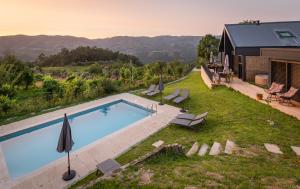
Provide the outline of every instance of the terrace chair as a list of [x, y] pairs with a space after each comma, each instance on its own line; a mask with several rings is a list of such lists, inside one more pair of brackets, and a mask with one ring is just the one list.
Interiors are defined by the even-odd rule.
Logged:
[[183, 90], [182, 91], [179, 97], [177, 97], [172, 101], [177, 104], [178, 104], [182, 102], [188, 98], [189, 98], [189, 90], [185, 89]]
[[284, 88], [284, 84], [280, 84], [273, 82], [270, 88], [264, 91], [267, 93], [268, 93], [268, 95], [267, 99], [270, 99], [275, 98], [276, 101], [277, 97], [277, 93], [281, 93], [282, 92]]
[[142, 92], [141, 93], [145, 95], [148, 93], [153, 92], [155, 90], [156, 86], [157, 85], [152, 85], [154, 84], [150, 85], [148, 89]]
[[278, 83], [274, 82], [273, 81], [269, 89], [267, 89], [263, 90], [267, 93], [271, 92], [278, 87]]
[[148, 96], [153, 96], [159, 93], [160, 93], [159, 86], [158, 84], [153, 91], [149, 93], [145, 94]]
[[208, 114], [208, 112], [203, 113], [198, 115], [190, 114], [180, 114], [175, 117], [178, 119], [184, 119], [193, 121], [201, 119], [205, 119], [205, 118]]
[[194, 129], [195, 129], [195, 126], [201, 124], [203, 124], [205, 120], [203, 119], [194, 120], [180, 119], [176, 118], [174, 119], [169, 123], [173, 124], [178, 125], [189, 128]]
[[292, 87], [291, 87], [288, 92], [284, 93], [277, 93], [277, 97], [279, 98], [279, 103], [284, 104], [285, 102], [285, 104], [293, 106], [292, 102], [291, 104], [291, 99], [296, 96], [299, 90], [299, 89]]
[[178, 97], [180, 93], [180, 89], [176, 89], [173, 93], [169, 95], [164, 97], [165, 100], [171, 100], [177, 97], [177, 95]]

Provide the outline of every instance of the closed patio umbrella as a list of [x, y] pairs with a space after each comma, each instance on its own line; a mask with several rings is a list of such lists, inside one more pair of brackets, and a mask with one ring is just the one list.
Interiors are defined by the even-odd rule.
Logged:
[[211, 50], [210, 55], [210, 63], [213, 63], [213, 52]]
[[224, 73], [228, 73], [229, 71], [229, 56], [227, 55], [226, 54], [225, 58], [223, 71]]
[[161, 95], [161, 99], [159, 105], [163, 105], [162, 98], [162, 92], [164, 89], [164, 85], [162, 77], [162, 73], [160, 77], [158, 89], [159, 89]]
[[66, 171], [63, 175], [63, 180], [67, 181], [72, 179], [75, 177], [76, 173], [76, 171], [70, 169], [70, 160], [69, 153], [72, 149], [72, 147], [74, 143], [72, 139], [72, 136], [71, 129], [66, 113], [64, 116], [64, 121], [61, 130], [57, 147], [57, 150], [59, 153], [66, 152], [68, 153], [68, 171]]

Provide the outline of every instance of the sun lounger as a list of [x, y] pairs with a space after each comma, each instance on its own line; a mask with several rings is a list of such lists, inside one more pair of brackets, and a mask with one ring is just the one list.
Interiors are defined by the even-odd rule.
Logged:
[[149, 93], [145, 94], [148, 96], [153, 96], [159, 93], [160, 93], [158, 84], [153, 91]]
[[169, 95], [164, 97], [165, 100], [171, 100], [177, 97], [180, 93], [180, 89], [176, 89], [173, 93]]
[[292, 98], [296, 96], [299, 90], [299, 89], [292, 87], [291, 87], [288, 92], [280, 94], [281, 93], [277, 94], [277, 96], [279, 99], [279, 103], [286, 103], [288, 105], [292, 105], [291, 100]]
[[176, 118], [174, 119], [169, 123], [182, 126], [189, 128], [193, 128], [197, 125], [202, 124], [204, 123], [204, 119], [193, 120], [179, 119]]
[[156, 87], [156, 85], [150, 85], [148, 89], [142, 92], [141, 93], [145, 95], [146, 94], [154, 91]]
[[188, 98], [189, 96], [189, 92], [186, 88], [185, 90], [182, 90], [182, 94], [178, 97], [173, 100], [173, 103], [174, 101], [177, 105], [178, 104], [182, 102]]
[[178, 119], [183, 119], [192, 120], [192, 121], [194, 120], [205, 119], [205, 118], [208, 114], [208, 112], [203, 113], [198, 115], [190, 114], [180, 114], [175, 117]]

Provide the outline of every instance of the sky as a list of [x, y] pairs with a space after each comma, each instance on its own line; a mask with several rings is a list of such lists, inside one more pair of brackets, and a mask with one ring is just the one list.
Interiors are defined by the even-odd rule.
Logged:
[[218, 35], [222, 33], [223, 26], [227, 23], [237, 23], [243, 20], [250, 19], [265, 21], [279, 21], [300, 20], [300, 15], [299, 10], [300, 4], [300, 0], [0, 0], [0, 36], [21, 34], [30, 35], [70, 35], [91, 38], [102, 38], [116, 36], [138, 36], [179, 35], [192, 35], [196, 36], [208, 34]]

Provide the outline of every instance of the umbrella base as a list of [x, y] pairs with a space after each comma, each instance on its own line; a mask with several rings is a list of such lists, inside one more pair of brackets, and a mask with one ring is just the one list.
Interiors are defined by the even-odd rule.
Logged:
[[180, 112], [182, 113], [186, 113], [188, 111], [184, 109], [181, 109]]
[[66, 171], [63, 175], [63, 177], [62, 177], [64, 181], [67, 181], [73, 179], [76, 175], [76, 171], [74, 170], [70, 170], [70, 175], [68, 171]]
[[159, 105], [164, 105], [164, 103], [160, 102]]

